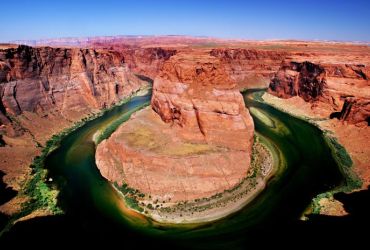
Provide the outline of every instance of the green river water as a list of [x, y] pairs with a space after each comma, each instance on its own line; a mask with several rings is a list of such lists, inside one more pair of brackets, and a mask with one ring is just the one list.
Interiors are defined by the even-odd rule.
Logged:
[[[58, 199], [59, 203], [73, 223], [68, 225], [66, 231], [71, 230], [82, 235], [78, 238], [93, 240], [109, 238], [118, 239], [122, 245], [140, 241], [144, 244], [163, 244], [177, 248], [185, 247], [232, 249], [243, 248], [249, 242], [271, 237], [260, 234], [273, 234], [283, 226], [295, 225], [304, 211], [316, 195], [341, 184], [343, 178], [329, 148], [325, 142], [322, 131], [307, 122], [288, 115], [268, 105], [256, 101], [252, 97], [261, 91], [246, 91], [244, 95], [246, 106], [252, 110], [256, 131], [270, 141], [281, 153], [280, 166], [279, 170], [269, 181], [264, 191], [260, 193], [258, 197], [240, 211], [223, 219], [207, 224], [182, 227], [169, 227], [157, 224], [148, 219], [128, 215], [122, 211], [122, 196], [100, 174], [95, 163], [95, 152], [96, 146], [92, 139], [95, 133], [118, 119], [127, 120], [132, 112], [149, 103], [150, 95], [134, 97], [128, 102], [111, 110], [100, 117], [89, 122], [63, 139], [59, 148], [55, 150], [47, 157], [46, 166], [50, 175], [61, 191]], [[278, 235], [285, 235], [281, 231]]]

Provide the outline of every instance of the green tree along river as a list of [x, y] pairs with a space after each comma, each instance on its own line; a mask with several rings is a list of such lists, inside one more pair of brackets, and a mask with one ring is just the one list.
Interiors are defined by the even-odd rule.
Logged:
[[[64, 231], [62, 238], [70, 237], [91, 242], [111, 238], [107, 242], [117, 239], [121, 245], [132, 244], [167, 244], [164, 246], [232, 249], [244, 247], [248, 243], [271, 238], [272, 234], [284, 235], [281, 229], [287, 226], [294, 227], [302, 214], [316, 195], [329, 190], [341, 184], [344, 179], [320, 130], [314, 126], [302, 120], [295, 118], [261, 102], [257, 102], [253, 97], [258, 91], [246, 91], [244, 95], [245, 102], [253, 117], [256, 131], [270, 141], [281, 152], [280, 169], [269, 181], [265, 189], [250, 203], [240, 211], [223, 219], [203, 225], [190, 225], [178, 227], [159, 225], [143, 216], [131, 215], [124, 211], [122, 196], [100, 174], [95, 163], [95, 154], [96, 146], [93, 139], [97, 132], [107, 130], [103, 134], [106, 138], [113, 130], [111, 124], [118, 125], [117, 120], [123, 121], [128, 119], [130, 114], [149, 103], [151, 95], [133, 97], [130, 101], [107, 112], [102, 116], [91, 121], [71, 133], [62, 140], [60, 146], [47, 157], [45, 165], [54, 181], [61, 191], [58, 198], [58, 203], [66, 213], [60, 220], [56, 220], [55, 226], [60, 228], [55, 232]], [[16, 235], [21, 228], [14, 227], [9, 235]]]

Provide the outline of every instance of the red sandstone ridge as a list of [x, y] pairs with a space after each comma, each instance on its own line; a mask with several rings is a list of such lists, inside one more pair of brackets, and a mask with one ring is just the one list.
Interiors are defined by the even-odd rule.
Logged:
[[[242, 168], [234, 168], [233, 162], [240, 167], [239, 160], [245, 158], [245, 151], [230, 150], [231, 140], [226, 139], [222, 142], [213, 139], [214, 133], [224, 135], [217, 125], [234, 124], [243, 125], [239, 121], [242, 114], [236, 116], [240, 101], [234, 95], [231, 86], [241, 89], [247, 87], [267, 87], [272, 76], [278, 71], [282, 61], [285, 61], [276, 77], [280, 94], [290, 99], [271, 98], [283, 102], [282, 108], [287, 108], [288, 103], [294, 104], [288, 111], [304, 109], [329, 125], [349, 152], [364, 183], [370, 183], [369, 164], [369, 127], [364, 125], [368, 118], [370, 48], [365, 45], [345, 43], [330, 43], [299, 41], [238, 41], [175, 36], [130, 37], [106, 37], [50, 40], [29, 43], [34, 45], [51, 47], [30, 47], [7, 44], [0, 44], [0, 170], [6, 173], [3, 179], [9, 185], [18, 190], [23, 182], [32, 160], [42, 150], [37, 145], [44, 144], [46, 140], [91, 112], [96, 112], [122, 98], [157, 76], [156, 85], [159, 91], [155, 93], [159, 102], [157, 112], [162, 114], [162, 118], [153, 111], [138, 115], [121, 129], [133, 140], [124, 142], [118, 137], [116, 145], [111, 139], [108, 147], [112, 155], [111, 160], [123, 161], [118, 151], [125, 143], [139, 155], [144, 156], [137, 149], [151, 148], [151, 157], [144, 159], [157, 169], [161, 159], [163, 168], [171, 172], [178, 166], [168, 170], [165, 165], [179, 157], [185, 157], [188, 165], [178, 165], [183, 175], [188, 174], [186, 166], [191, 165], [190, 154], [196, 154], [195, 161], [200, 162], [200, 157], [208, 161], [208, 175], [182, 182], [186, 185], [177, 192], [189, 192], [196, 187], [190, 186], [191, 182], [209, 180], [208, 184], [203, 186], [203, 194], [212, 193], [216, 189], [222, 190], [237, 182]], [[295, 75], [307, 85], [301, 87], [289, 85], [291, 75]], [[303, 64], [306, 60], [325, 71], [314, 76], [308, 65]], [[301, 64], [303, 69], [293, 71], [289, 61]], [[110, 162], [105, 169], [111, 170], [112, 175], [120, 172], [114, 170], [114, 162]], [[166, 157], [155, 158], [162, 147], [166, 149]], [[163, 139], [155, 142], [146, 139], [153, 137], [148, 131]], [[345, 121], [328, 120], [330, 114]], [[222, 162], [223, 168], [217, 169], [215, 163]], [[200, 119], [194, 116], [200, 109], [202, 114]], [[222, 150], [226, 150], [228, 157], [222, 158]], [[142, 176], [142, 172], [131, 172], [136, 176]], [[203, 170], [192, 168], [193, 174]], [[163, 102], [162, 97], [172, 102]], [[189, 106], [184, 107], [178, 100]], [[219, 187], [214, 187], [213, 183], [218, 183]], [[200, 100], [193, 104], [192, 99]], [[277, 95], [278, 91], [269, 90]], [[176, 88], [182, 91], [179, 95]], [[214, 174], [214, 179], [209, 178]]]
[[220, 49], [214, 49], [210, 51], [210, 55], [220, 59], [226, 73], [239, 87], [241, 89], [247, 87], [267, 87], [271, 78], [279, 68], [282, 61], [288, 57], [289, 53], [282, 51], [261, 50], [251, 49], [231, 49], [224, 48]]
[[[30, 165], [34, 157], [40, 153], [42, 145], [53, 135], [71, 126], [77, 121], [104, 108], [116, 103], [141, 88], [153, 82], [149, 77], [154, 77], [162, 66], [164, 61], [169, 59], [176, 51], [159, 48], [143, 48], [128, 46], [117, 49], [105, 48], [109, 46], [101, 46], [85, 48], [80, 47], [33, 47], [2, 44], [0, 50], [0, 171], [5, 173], [3, 181], [15, 190], [19, 190], [31, 171]], [[0, 211], [10, 214], [15, 212], [19, 207], [6, 204], [0, 207]]]
[[349, 123], [358, 124], [366, 122], [369, 127], [370, 123], [370, 99], [352, 97], [348, 97], [346, 98], [345, 98], [343, 106], [341, 111], [339, 112], [332, 113], [331, 118], [337, 118], [344, 121], [348, 121]]
[[65, 116], [75, 116], [88, 110], [97, 109], [110, 105], [140, 87], [141, 83], [125, 66], [123, 56], [116, 52], [83, 49], [33, 48], [20, 45], [17, 49], [0, 50], [0, 61], [3, 69], [0, 78], [0, 84], [1, 99], [5, 112], [14, 115], [18, 115], [25, 111], [41, 113], [57, 109]]
[[1, 142], [0, 153], [0, 170], [6, 173], [3, 180], [17, 191], [30, 169], [31, 160], [41, 151], [39, 145], [43, 145], [51, 136], [70, 126], [75, 122], [88, 115], [111, 105], [126, 97], [148, 83], [134, 74], [129, 68], [122, 53], [116, 51], [95, 49], [38, 47], [34, 48], [26, 46], [10, 46], [0, 49], [0, 138]]
[[244, 104], [243, 98], [225, 72], [218, 59], [205, 55], [195, 55], [177, 54], [164, 64], [162, 71], [154, 80], [153, 93], [151, 104], [153, 109], [148, 109], [141, 111], [130, 120], [124, 124], [108, 139], [98, 145], [96, 155], [97, 165], [104, 177], [113, 182], [126, 183], [131, 187], [149, 195], [154, 199], [174, 202], [184, 200], [191, 200], [210, 196], [236, 186], [246, 176], [250, 163], [251, 152], [254, 128], [252, 119]]
[[320, 66], [309, 62], [298, 63], [294, 62], [290, 62], [282, 65], [275, 77], [271, 80], [270, 87], [271, 92], [276, 93], [279, 97], [286, 98], [297, 95], [302, 97], [306, 101], [314, 100], [322, 96], [324, 88], [326, 85], [324, 69]]
[[357, 65], [341, 64], [330, 64], [326, 63], [320, 64], [316, 64], [306, 61], [301, 63], [297, 62], [285, 62], [280, 68], [270, 83], [269, 92], [282, 98], [289, 98], [295, 96], [301, 96], [305, 101], [313, 103], [313, 108], [320, 108], [327, 112], [326, 116], [333, 118], [335, 117], [358, 125], [368, 123], [370, 115], [370, 88], [369, 73], [370, 67], [361, 64]]
[[191, 131], [188, 136], [194, 136], [199, 132], [203, 135], [207, 142], [232, 147], [236, 149], [250, 150], [251, 142], [250, 131], [253, 131], [253, 123], [249, 114], [245, 107], [244, 101], [240, 93], [235, 88], [235, 83], [225, 72], [223, 64], [216, 59], [208, 56], [200, 56], [193, 58], [187, 56], [179, 55], [174, 57], [164, 65], [162, 72], [155, 80], [153, 88], [153, 95], [151, 103], [154, 110], [161, 116], [162, 120], [179, 126]]
[[129, 68], [134, 72], [141, 75], [152, 78], [154, 79], [163, 66], [164, 62], [168, 60], [171, 56], [175, 55], [177, 51], [173, 49], [166, 49], [158, 47], [148, 48], [126, 48], [122, 49], [118, 45], [113, 48], [118, 51], [124, 55], [125, 61]]

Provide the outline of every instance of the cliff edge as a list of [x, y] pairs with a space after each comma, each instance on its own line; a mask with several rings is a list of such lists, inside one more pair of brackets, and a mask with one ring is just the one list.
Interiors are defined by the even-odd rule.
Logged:
[[253, 120], [245, 106], [242, 96], [235, 87], [235, 83], [228, 78], [221, 63], [217, 58], [203, 54], [190, 56], [182, 53], [174, 56], [164, 64], [163, 69], [154, 81], [151, 107], [138, 112], [131, 120], [121, 125], [117, 131], [113, 133], [111, 137], [98, 145], [96, 155], [97, 166], [105, 178], [120, 185], [125, 184], [151, 197], [150, 199], [165, 202], [177, 202], [198, 199], [211, 196], [238, 185], [247, 174], [250, 164], [254, 130]]

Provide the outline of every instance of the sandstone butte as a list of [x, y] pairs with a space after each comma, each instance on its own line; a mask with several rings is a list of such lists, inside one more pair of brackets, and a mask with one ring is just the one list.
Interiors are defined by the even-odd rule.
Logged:
[[[153, 105], [158, 113], [146, 111], [137, 114], [130, 124], [146, 119], [163, 127], [163, 131], [174, 131], [183, 142], [192, 141], [184, 146], [181, 152], [201, 153], [228, 148], [235, 151], [227, 138], [220, 142], [213, 138], [218, 133], [208, 116], [203, 116], [204, 129], [195, 123], [196, 119], [182, 107], [189, 104], [190, 98], [199, 100], [188, 106], [201, 108], [220, 109], [218, 102], [212, 102], [218, 93], [233, 93], [229, 84], [236, 84], [236, 89], [270, 86], [269, 93], [274, 95], [264, 95], [264, 100], [297, 115], [306, 116], [318, 121], [323, 129], [332, 131], [349, 153], [354, 163], [354, 169], [363, 181], [364, 189], [370, 184], [370, 148], [368, 144], [370, 137], [368, 112], [370, 87], [369, 80], [370, 51], [369, 46], [359, 44], [294, 41], [262, 41], [258, 42], [223, 40], [174, 36], [162, 37], [100, 37], [85, 39], [59, 39], [25, 42], [33, 47], [8, 44], [0, 45], [0, 171], [6, 173], [2, 180], [13, 189], [20, 190], [30, 173], [30, 164], [48, 138], [82, 118], [113, 104], [155, 79], [155, 92], [153, 98]], [[11, 214], [17, 211], [22, 200], [16, 198], [0, 206], [0, 211]], [[189, 64], [188, 58], [199, 58], [201, 63], [198, 73], [189, 73], [189, 68], [200, 66]], [[135, 147], [140, 147], [140, 142], [146, 143], [147, 131], [143, 130], [141, 139]], [[207, 78], [217, 71], [223, 72], [215, 74], [223, 83]], [[173, 101], [170, 106], [163, 102], [163, 97]], [[196, 136], [190, 137], [192, 129], [198, 129]], [[236, 97], [231, 106], [238, 106], [239, 102]], [[213, 64], [217, 64], [214, 72], [209, 67]], [[226, 112], [235, 112], [228, 105]], [[185, 118], [193, 122], [185, 125]], [[195, 82], [206, 82], [205, 87]], [[182, 113], [178, 114], [177, 107], [181, 107]], [[170, 135], [162, 139], [175, 138]], [[215, 112], [218, 116], [228, 115]], [[174, 155], [179, 152], [175, 146]], [[176, 87], [167, 89], [167, 85]], [[191, 93], [190, 89], [199, 90]]]
[[152, 109], [147, 109], [138, 113], [132, 120], [124, 124], [107, 140], [98, 145], [96, 155], [96, 161], [102, 175], [111, 181], [119, 184], [126, 183], [131, 187], [151, 196], [153, 200], [178, 202], [208, 197], [238, 185], [247, 174], [250, 163], [254, 130], [253, 121], [235, 84], [227, 75], [221, 62], [218, 58], [202, 53], [189, 55], [185, 53], [180, 53], [173, 57], [165, 63], [162, 70], [154, 81], [151, 105]]

